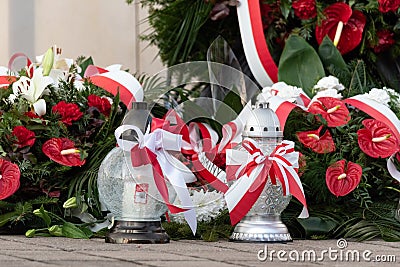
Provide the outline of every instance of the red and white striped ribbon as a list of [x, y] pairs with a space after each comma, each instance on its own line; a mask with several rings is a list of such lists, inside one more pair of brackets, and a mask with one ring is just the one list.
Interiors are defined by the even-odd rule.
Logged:
[[93, 65], [87, 66], [84, 76], [85, 78], [89, 78], [92, 83], [115, 95], [119, 92], [120, 98], [123, 103], [130, 109], [132, 102], [139, 102], [143, 101], [144, 93], [142, 87], [135, 77], [129, 73], [120, 69], [121, 65], [112, 65], [104, 69]]
[[260, 0], [242, 0], [237, 8], [237, 12], [241, 36], [242, 41], [245, 54], [248, 64], [257, 82], [263, 87], [269, 86], [278, 81], [278, 69], [269, 51], [263, 29], [260, 7]]

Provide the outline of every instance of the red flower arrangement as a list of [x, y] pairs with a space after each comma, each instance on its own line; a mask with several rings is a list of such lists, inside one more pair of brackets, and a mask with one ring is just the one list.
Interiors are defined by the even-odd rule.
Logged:
[[[45, 75], [42, 68], [38, 68], [39, 62], [32, 65], [28, 76], [0, 76], [2, 81], [7, 81], [8, 85], [1, 88], [0, 117], [0, 199], [10, 198], [8, 201], [25, 203], [33, 198], [44, 196], [66, 198], [71, 192], [80, 196], [88, 192], [87, 188], [78, 189], [68, 192], [64, 192], [69, 183], [73, 183], [87, 175], [86, 169], [100, 164], [103, 157], [115, 146], [114, 131], [120, 124], [124, 113], [117, 113], [117, 109], [124, 108], [119, 106], [119, 100], [105, 90], [92, 84], [88, 81], [79, 80], [77, 73], [78, 67], [81, 63], [77, 61], [66, 70], [56, 70], [62, 73], [57, 82]], [[91, 161], [89, 167], [87, 163], [88, 159], [92, 154], [97, 162]], [[70, 81], [65, 77], [76, 77]], [[0, 213], [5, 213], [0, 207]], [[112, 114], [113, 120], [108, 119]], [[112, 101], [117, 104], [111, 106]], [[38, 95], [38, 90], [43, 93]], [[81, 186], [86, 186], [84, 181]]]

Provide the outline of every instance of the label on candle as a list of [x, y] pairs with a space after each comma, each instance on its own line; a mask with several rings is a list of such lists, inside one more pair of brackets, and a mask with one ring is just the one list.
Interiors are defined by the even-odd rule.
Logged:
[[149, 184], [145, 183], [141, 183], [143, 184], [136, 184], [135, 192], [134, 197], [134, 202], [136, 203], [145, 204], [147, 203], [147, 199]]

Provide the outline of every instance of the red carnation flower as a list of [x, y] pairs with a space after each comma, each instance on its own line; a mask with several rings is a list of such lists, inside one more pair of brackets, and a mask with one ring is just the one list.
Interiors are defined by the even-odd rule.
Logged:
[[379, 6], [379, 11], [383, 13], [386, 13], [391, 11], [396, 12], [400, 5], [400, 0], [378, 0]]
[[300, 132], [296, 134], [299, 140], [304, 146], [309, 148], [313, 150], [314, 152], [322, 154], [327, 153], [329, 153], [335, 151], [335, 145], [332, 137], [329, 131], [327, 130], [321, 137], [320, 135], [321, 129], [322, 131], [322, 126], [321, 126], [316, 130]]
[[344, 196], [348, 194], [354, 190], [360, 182], [362, 174], [362, 170], [361, 166], [355, 163], [349, 161], [346, 166], [346, 160], [340, 160], [328, 167], [326, 171], [326, 183], [328, 188], [330, 192], [336, 196]]
[[74, 142], [67, 138], [52, 138], [44, 143], [42, 147], [42, 152], [52, 160], [62, 165], [69, 166], [81, 166], [85, 164], [85, 160], [81, 159], [80, 151], [76, 148]]
[[365, 128], [364, 128], [357, 131], [358, 139], [358, 143], [362, 151], [371, 157], [376, 158], [386, 158], [390, 156], [395, 153], [398, 149], [398, 140], [390, 129], [383, 122], [373, 119], [366, 119], [362, 122]]
[[382, 29], [384, 30], [379, 30], [377, 33], [378, 40], [378, 44], [376, 44], [373, 48], [373, 49], [375, 53], [380, 53], [385, 51], [389, 49], [395, 42], [394, 37], [394, 33], [386, 29]]
[[316, 101], [312, 102], [308, 110], [311, 114], [321, 114], [324, 119], [326, 120], [329, 127], [335, 127], [345, 125], [350, 119], [350, 114], [347, 108], [343, 102], [335, 98], [331, 97], [320, 97]]
[[26, 127], [22, 126], [17, 126], [13, 128], [12, 135], [15, 136], [17, 140], [16, 143], [19, 149], [20, 148], [28, 146], [31, 147], [34, 145], [35, 141], [35, 134], [34, 132], [27, 129]]
[[337, 47], [341, 54], [345, 54], [351, 51], [359, 45], [362, 39], [363, 30], [366, 23], [366, 18], [362, 12], [357, 10], [352, 10], [350, 6], [344, 3], [340, 2], [339, 3], [335, 3], [329, 6], [324, 10], [325, 18], [321, 23], [322, 24], [316, 26], [315, 33], [318, 44], [320, 44], [325, 36], [328, 35], [331, 40], [334, 40], [339, 22], [343, 22], [343, 29]]
[[292, 2], [292, 7], [294, 10], [294, 14], [299, 18], [303, 20], [307, 20], [313, 18], [317, 16], [317, 12], [315, 0], [298, 0]]
[[31, 119], [41, 118], [34, 112], [30, 111], [26, 112], [23, 114]]
[[15, 164], [0, 158], [0, 200], [2, 200], [10, 196], [15, 193], [18, 189], [20, 185], [20, 171], [18, 165]]
[[106, 116], [109, 116], [111, 111], [111, 105], [108, 99], [107, 98], [103, 98], [93, 94], [88, 96], [88, 106], [97, 108], [100, 112]]
[[79, 109], [78, 105], [73, 103], [67, 103], [64, 101], [60, 101], [59, 103], [54, 106], [53, 105], [52, 111], [53, 113], [57, 113], [61, 116], [61, 120], [64, 124], [68, 125], [72, 125], [72, 122], [75, 121], [79, 120], [83, 115], [83, 114]]

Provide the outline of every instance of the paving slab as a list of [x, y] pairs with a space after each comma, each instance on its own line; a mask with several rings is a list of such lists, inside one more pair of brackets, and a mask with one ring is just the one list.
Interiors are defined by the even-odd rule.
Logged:
[[165, 267], [172, 266], [183, 266], [187, 267], [196, 266], [206, 267], [223, 266], [351, 266], [397, 266], [400, 262], [400, 242], [386, 242], [378, 239], [364, 242], [358, 242], [350, 240], [297, 240], [287, 243], [238, 243], [226, 241], [208, 242], [197, 240], [186, 240], [172, 241], [168, 244], [111, 244], [105, 243], [104, 239], [95, 238], [88, 240], [57, 237], [41, 237], [27, 238], [21, 235], [0, 235], [0, 266], [30, 266], [76, 266], [80, 267], [87, 266], [161, 266]]

